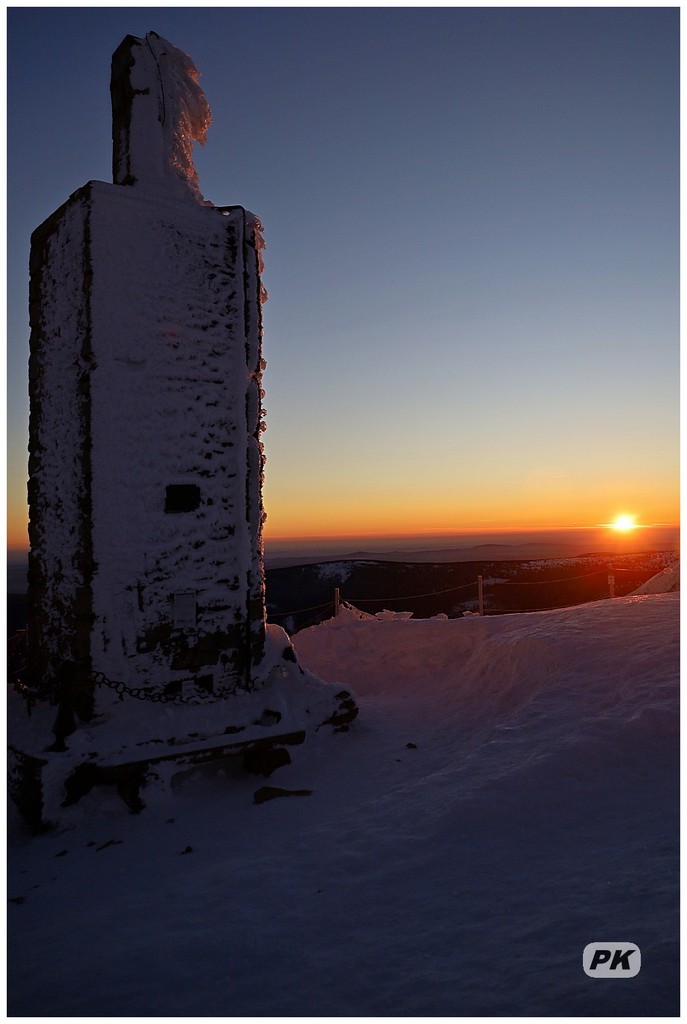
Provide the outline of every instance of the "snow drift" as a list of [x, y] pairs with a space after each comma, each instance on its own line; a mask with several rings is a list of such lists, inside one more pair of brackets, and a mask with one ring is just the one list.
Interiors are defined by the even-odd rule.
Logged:
[[680, 590], [680, 562], [677, 558], [673, 563], [667, 566], [636, 589], [628, 596], [635, 596], [649, 594], [670, 593], [675, 592]]
[[[678, 1013], [678, 689], [679, 595], [664, 594], [619, 599], [553, 612], [448, 620], [355, 617], [353, 612], [296, 635], [293, 641], [304, 669], [356, 690], [361, 714], [349, 733], [316, 732], [294, 755], [294, 763], [275, 772], [276, 785], [313, 791], [308, 797], [254, 805], [255, 782], [234, 774], [182, 773], [165, 789], [152, 785], [144, 814], [133, 817], [106, 795], [84, 797], [62, 833], [30, 839], [13, 819], [10, 840], [10, 1013], [82, 1015], [416, 1016], [668, 1016]], [[642, 970], [632, 982], [603, 985], [583, 974], [582, 951], [589, 941], [634, 941], [642, 950]]]
[[649, 605], [640, 597], [610, 602], [597, 602], [577, 609], [486, 618], [405, 620], [397, 616], [381, 621], [344, 608], [339, 617], [301, 632], [292, 639], [301, 662], [322, 679], [350, 684], [358, 693], [392, 702], [396, 713], [405, 717], [412, 732], [436, 747], [438, 730], [441, 738], [442, 773], [459, 777], [462, 794], [503, 775], [512, 775], [538, 762], [559, 760], [564, 752], [577, 749], [588, 768], [593, 757], [618, 756], [636, 757], [637, 743], [649, 745], [646, 754], [661, 758], [661, 742], [675, 727], [675, 669], [678, 663], [678, 635], [674, 635], [659, 660], [655, 655], [655, 636], [664, 631], [663, 616], [674, 616], [673, 598], [664, 597]]

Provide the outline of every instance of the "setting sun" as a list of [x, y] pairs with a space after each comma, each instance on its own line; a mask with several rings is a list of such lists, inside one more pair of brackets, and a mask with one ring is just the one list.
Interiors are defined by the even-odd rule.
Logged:
[[633, 516], [627, 515], [620, 515], [610, 524], [613, 529], [624, 532], [635, 529], [637, 525]]

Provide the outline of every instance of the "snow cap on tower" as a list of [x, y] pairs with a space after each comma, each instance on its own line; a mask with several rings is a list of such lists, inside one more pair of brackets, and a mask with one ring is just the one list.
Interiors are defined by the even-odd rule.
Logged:
[[199, 72], [190, 57], [154, 32], [149, 32], [143, 40], [128, 34], [112, 56], [111, 91], [113, 117], [113, 184], [133, 186], [179, 198], [192, 198], [204, 203], [192, 157], [194, 141], [205, 145], [207, 130], [211, 122], [211, 111], [199, 81]]

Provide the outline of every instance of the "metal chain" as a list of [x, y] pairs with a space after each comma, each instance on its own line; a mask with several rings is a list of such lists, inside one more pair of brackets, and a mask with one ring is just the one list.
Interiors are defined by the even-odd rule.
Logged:
[[[111, 680], [99, 671], [92, 671], [91, 676], [96, 685], [103, 685], [115, 691], [123, 701], [125, 695], [137, 699], [176, 705], [191, 704], [209, 704], [235, 694], [239, 684], [233, 688], [227, 687], [203, 696], [200, 692], [186, 696], [181, 693], [172, 695], [157, 691], [152, 691], [144, 687], [131, 687], [120, 681]], [[26, 669], [25, 658], [22, 658], [22, 664], [12, 673], [14, 690], [26, 701], [29, 716], [42, 695], [37, 688], [25, 684], [22, 677]], [[8, 642], [8, 661], [17, 655], [19, 647], [26, 642], [26, 630], [19, 630]], [[195, 677], [188, 677], [179, 682], [193, 682]]]
[[[215, 701], [234, 694], [237, 687], [231, 688], [223, 688], [204, 697], [197, 693], [186, 697], [181, 693], [171, 695], [141, 687], [131, 687], [123, 682], [110, 680], [101, 671], [94, 671], [90, 674], [97, 685], [103, 685], [114, 690], [123, 701], [125, 695], [141, 700], [149, 700], [153, 702], [168, 703], [175, 705], [190, 704], [200, 704], [211, 703]], [[193, 676], [179, 682], [193, 682]]]

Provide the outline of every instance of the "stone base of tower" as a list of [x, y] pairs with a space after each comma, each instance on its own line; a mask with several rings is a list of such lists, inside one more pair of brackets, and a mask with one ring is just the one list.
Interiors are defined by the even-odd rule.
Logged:
[[301, 669], [286, 635], [280, 627], [268, 626], [266, 653], [259, 687], [253, 692], [238, 692], [224, 699], [173, 698], [164, 703], [138, 698], [103, 685], [95, 687], [93, 718], [85, 723], [74, 714], [74, 731], [58, 736], [60, 708], [47, 700], [37, 700], [28, 716], [26, 703], [18, 693], [12, 693], [8, 718], [10, 795], [30, 828], [37, 832], [69, 821], [70, 809], [96, 787], [107, 786], [115, 790], [132, 813], [145, 809], [146, 792], [181, 770], [211, 762], [238, 758], [246, 770], [266, 779], [276, 768], [290, 763], [289, 750], [306, 742], [319, 729], [346, 731], [359, 712], [354, 697], [338, 685], [326, 683]]

